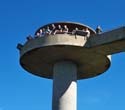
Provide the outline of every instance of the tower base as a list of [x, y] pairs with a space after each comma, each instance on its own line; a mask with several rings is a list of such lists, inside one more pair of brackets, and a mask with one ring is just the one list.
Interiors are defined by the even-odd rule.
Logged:
[[61, 61], [63, 62], [59, 62], [54, 65], [54, 70], [53, 68], [54, 73], [53, 78], [53, 99], [52, 110], [76, 110], [76, 107], [77, 103], [76, 105], [77, 89], [77, 66], [73, 63], [69, 61]]

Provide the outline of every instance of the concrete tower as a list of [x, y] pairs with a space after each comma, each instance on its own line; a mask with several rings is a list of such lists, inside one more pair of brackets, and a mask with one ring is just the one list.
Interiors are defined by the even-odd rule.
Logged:
[[[107, 32], [101, 34], [97, 34], [94, 30], [87, 26], [82, 24], [70, 22], [57, 22], [59, 23], [54, 23], [43, 26], [38, 29], [35, 33], [35, 38], [29, 37], [28, 36], [28, 40], [24, 45], [18, 44], [17, 48], [19, 49], [20, 53], [20, 63], [23, 68], [29, 72], [38, 76], [46, 78], [53, 79], [53, 93], [52, 110], [76, 110], [77, 108], [77, 80], [94, 77], [103, 73], [110, 67], [111, 60], [109, 55], [123, 51], [125, 51], [125, 28], [123, 27]], [[68, 32], [65, 31], [65, 26], [67, 26], [68, 30]], [[89, 33], [84, 30], [88, 29], [90, 33], [89, 37], [88, 34]], [[42, 29], [42, 33], [40, 36], [39, 34]]]

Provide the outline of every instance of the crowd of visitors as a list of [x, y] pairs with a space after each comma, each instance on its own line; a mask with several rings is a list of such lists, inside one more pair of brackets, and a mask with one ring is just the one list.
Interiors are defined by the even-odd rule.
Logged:
[[[30, 34], [27, 38], [27, 40], [32, 40], [30, 39], [42, 37], [49, 35], [62, 34], [68, 34], [77, 35], [81, 35], [85, 37], [86, 39], [89, 38], [90, 34], [90, 31], [87, 27], [82, 29], [82, 30], [77, 28], [77, 26], [74, 30], [70, 31], [69, 32], [69, 27], [68, 29], [67, 25], [65, 25], [61, 26], [60, 24], [55, 26], [53, 23], [51, 26], [47, 26], [46, 28], [42, 28], [38, 31], [40, 32], [37, 32], [35, 36], [33, 38]], [[100, 34], [102, 31], [100, 26], [98, 26], [95, 31], [96, 31], [97, 34]]]
[[51, 29], [48, 25], [46, 29], [44, 28], [40, 29], [39, 33], [38, 31], [35, 37], [41, 37], [46, 35], [50, 35], [53, 34], [51, 35], [59, 34], [63, 33], [62, 34], [64, 33], [68, 33], [69, 29], [68, 29], [67, 25], [65, 25], [62, 27], [61, 25], [55, 26], [54, 24], [51, 25]]
[[[30, 34], [27, 38], [27, 41], [31, 40], [35, 38], [43, 37], [48, 35], [63, 34], [65, 34], [78, 35], [82, 36], [87, 40], [90, 36], [90, 30], [86, 27], [82, 29], [77, 28], [77, 27], [71, 30], [70, 28], [70, 31], [67, 25], [65, 25], [61, 26], [60, 24], [55, 26], [55, 24], [53, 24], [44, 28], [42, 28], [39, 30], [40, 31], [36, 33], [35, 36], [32, 37]], [[102, 30], [100, 26], [96, 26], [98, 27], [95, 29], [96, 34], [101, 34], [102, 32]], [[17, 46], [17, 47], [20, 51], [21, 49], [23, 46], [23, 45], [19, 43]]]

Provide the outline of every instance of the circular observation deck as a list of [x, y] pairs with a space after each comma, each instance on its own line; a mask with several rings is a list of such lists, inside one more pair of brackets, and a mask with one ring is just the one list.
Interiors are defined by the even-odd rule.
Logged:
[[[82, 79], [94, 77], [104, 72], [109, 68], [110, 64], [110, 60], [108, 57], [95, 52], [93, 52], [92, 53], [91, 48], [87, 48], [86, 45], [87, 40], [83, 37], [85, 36], [70, 34], [54, 34], [56, 35], [49, 34], [51, 35], [46, 35], [42, 37], [36, 38], [25, 43], [20, 51], [20, 63], [23, 68], [29, 72], [36, 75], [46, 78], [53, 79], [53, 66], [56, 62], [63, 61], [71, 61], [77, 64], [77, 80]], [[60, 24], [61, 26], [63, 25], [67, 25], [67, 26], [70, 30], [68, 31], [74, 31], [72, 30], [76, 27], [80, 29], [86, 28], [87, 27], [91, 33], [90, 38], [92, 34], [95, 34], [95, 31], [94, 31], [90, 28], [88, 26], [76, 23], [71, 23], [67, 22], [61, 23], [63, 22], [59, 23], [52, 23], [56, 25]], [[51, 24], [48, 24], [38, 29], [35, 34], [42, 28], [46, 28], [47, 26], [51, 26]]]

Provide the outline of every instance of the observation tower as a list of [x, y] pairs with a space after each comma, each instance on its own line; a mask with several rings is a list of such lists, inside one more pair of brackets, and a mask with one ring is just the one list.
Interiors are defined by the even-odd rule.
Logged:
[[[119, 53], [120, 52], [125, 51], [125, 27], [121, 27], [117, 29], [111, 30], [111, 31], [98, 34], [93, 29], [86, 25], [78, 23], [70, 22], [58, 22], [54, 23], [51, 23], [43, 26], [38, 29], [33, 37], [28, 37], [28, 40], [24, 45], [18, 44], [17, 47], [19, 49], [20, 55], [20, 65], [27, 71], [35, 75], [53, 80], [53, 91], [52, 110], [76, 110], [77, 108], [77, 80], [80, 80], [97, 76], [105, 72], [110, 66], [111, 62], [110, 55], [115, 53]], [[46, 32], [40, 36], [39, 37], [40, 30], [44, 30]], [[68, 30], [67, 32], [63, 31], [65, 26], [69, 29]], [[62, 30], [61, 31], [57, 28], [60, 24]], [[88, 37], [87, 35], [86, 28], [90, 32]], [[49, 28], [50, 32], [48, 34], [46, 30]], [[54, 24], [55, 28], [54, 32], [52, 32], [53, 30], [53, 26]]]

